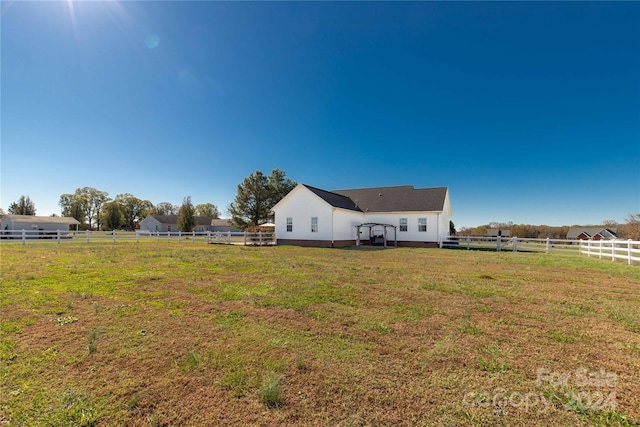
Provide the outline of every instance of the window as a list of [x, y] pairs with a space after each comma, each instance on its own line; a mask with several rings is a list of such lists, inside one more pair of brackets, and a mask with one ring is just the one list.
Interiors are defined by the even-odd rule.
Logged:
[[316, 217], [312, 217], [311, 220], [311, 232], [318, 232], [318, 218]]
[[292, 232], [293, 226], [293, 224], [292, 217], [287, 217], [286, 220], [286, 231], [288, 232]]
[[421, 232], [426, 232], [427, 230], [427, 219], [425, 218], [418, 218], [418, 231]]
[[402, 232], [407, 232], [408, 230], [408, 222], [407, 218], [400, 218], [399, 221], [399, 231]]

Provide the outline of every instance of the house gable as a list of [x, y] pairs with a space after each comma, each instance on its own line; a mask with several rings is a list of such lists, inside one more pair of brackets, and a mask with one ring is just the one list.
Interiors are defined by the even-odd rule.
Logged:
[[568, 230], [566, 238], [569, 239], [575, 239], [582, 240], [595, 239], [598, 235], [597, 239], [606, 239], [608, 240], [617, 238], [617, 227], [601, 227], [572, 227]]

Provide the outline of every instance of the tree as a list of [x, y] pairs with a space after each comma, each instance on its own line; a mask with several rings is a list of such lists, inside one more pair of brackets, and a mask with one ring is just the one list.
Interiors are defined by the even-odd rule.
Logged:
[[88, 224], [88, 229], [93, 229], [94, 218], [97, 224], [97, 229], [100, 229], [101, 213], [102, 208], [105, 203], [111, 200], [108, 196], [108, 193], [91, 187], [84, 187], [82, 188], [77, 188], [74, 194], [65, 194], [61, 195], [59, 203], [63, 216], [71, 216], [78, 220], [82, 224]]
[[8, 208], [8, 213], [15, 215], [27, 215], [36, 216], [36, 210], [35, 205], [29, 196], [22, 195], [17, 201], [10, 204]]
[[60, 196], [59, 204], [61, 208], [61, 212], [62, 216], [67, 217], [72, 217], [80, 222], [81, 227], [85, 224], [85, 220], [86, 216], [83, 203], [77, 199], [76, 195], [72, 194], [64, 194]]
[[622, 229], [620, 235], [623, 238], [639, 241], [640, 239], [640, 212], [634, 214], [629, 214], [625, 220], [625, 224], [621, 227]]
[[160, 202], [153, 208], [153, 212], [158, 215], [172, 215], [177, 213], [178, 209], [178, 207], [169, 202]]
[[92, 228], [92, 219], [95, 218], [96, 222], [96, 229], [100, 231], [101, 225], [101, 211], [105, 203], [111, 200], [109, 197], [107, 192], [99, 190], [89, 187], [85, 187], [79, 190], [86, 195], [87, 203], [87, 210], [89, 222], [89, 227]]
[[62, 194], [58, 203], [61, 208], [61, 212], [62, 216], [67, 217], [72, 217], [79, 221], [83, 225], [85, 221], [85, 213], [83, 209], [83, 205], [77, 198], [75, 194]]
[[473, 229], [470, 234], [472, 236], [485, 236], [487, 233], [487, 227], [485, 226], [478, 226]]
[[454, 236], [457, 234], [456, 229], [454, 222], [450, 220], [449, 223], [449, 232], [450, 236]]
[[123, 219], [121, 208], [119, 203], [115, 201], [105, 203], [103, 207], [101, 214], [102, 218], [102, 223], [105, 228], [109, 230], [113, 230], [118, 229], [122, 225]]
[[194, 230], [196, 225], [195, 220], [195, 209], [191, 201], [191, 197], [189, 195], [183, 199], [183, 202], [179, 209], [178, 213], [177, 226], [179, 231], [186, 232], [190, 232]]
[[268, 177], [259, 170], [244, 179], [242, 183], [238, 185], [238, 191], [234, 202], [230, 204], [228, 210], [232, 217], [231, 221], [234, 226], [241, 228], [245, 228], [249, 226], [255, 226], [273, 219], [271, 213], [271, 208], [298, 184], [285, 177], [285, 173], [278, 169], [273, 169], [271, 175]]
[[199, 204], [195, 206], [195, 215], [200, 217], [204, 217], [219, 218], [220, 214], [219, 210], [218, 210], [217, 206], [211, 203], [207, 203], [203, 204]]
[[270, 208], [276, 204], [283, 198], [292, 190], [296, 187], [297, 183], [293, 181], [285, 176], [285, 172], [277, 168], [272, 170], [271, 174], [268, 179], [268, 183], [271, 193]]
[[153, 204], [147, 200], [142, 200], [129, 193], [118, 194], [114, 200], [119, 204], [123, 218], [123, 222], [126, 228], [130, 230], [135, 230], [137, 223], [153, 210]]

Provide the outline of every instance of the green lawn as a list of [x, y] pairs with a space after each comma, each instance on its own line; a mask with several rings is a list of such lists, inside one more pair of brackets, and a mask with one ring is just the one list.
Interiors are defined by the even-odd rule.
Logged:
[[339, 249], [224, 246], [165, 241], [111, 244], [1, 243], [0, 425], [76, 426], [261, 425], [373, 426], [456, 425], [564, 426], [569, 425], [640, 425], [640, 268], [567, 254], [462, 251], [431, 249]]

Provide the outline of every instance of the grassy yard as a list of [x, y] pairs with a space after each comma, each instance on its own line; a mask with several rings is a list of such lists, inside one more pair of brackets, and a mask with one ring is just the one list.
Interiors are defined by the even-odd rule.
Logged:
[[23, 247], [18, 243], [1, 243], [0, 426], [124, 425], [129, 426], [281, 425], [352, 426], [556, 425], [640, 425], [640, 268], [572, 255], [408, 249], [371, 250], [220, 246], [171, 242], [76, 244], [34, 243]]

